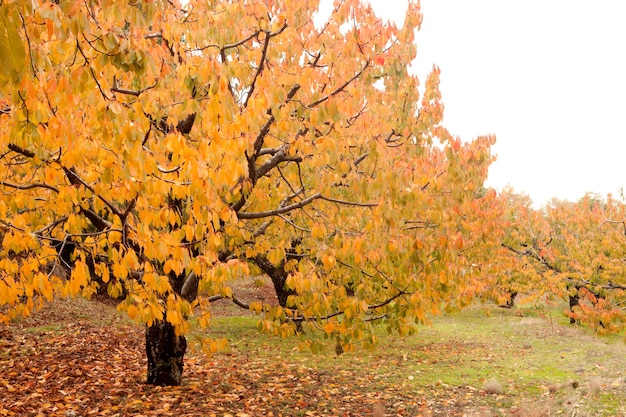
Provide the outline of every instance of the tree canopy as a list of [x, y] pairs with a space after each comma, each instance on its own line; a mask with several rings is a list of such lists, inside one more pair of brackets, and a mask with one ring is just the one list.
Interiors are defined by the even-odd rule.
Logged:
[[508, 251], [499, 257], [500, 271], [496, 285], [499, 289], [513, 293], [521, 293], [534, 297], [548, 297], [569, 300], [569, 310], [565, 314], [569, 316], [572, 323], [579, 322], [587, 324], [601, 334], [620, 332], [626, 321], [623, 307], [626, 293], [625, 268], [623, 259], [626, 229], [626, 207], [623, 201], [610, 195], [605, 199], [593, 194], [588, 194], [577, 202], [554, 200], [540, 209], [532, 208], [529, 198], [507, 189], [501, 195], [505, 208], [503, 218], [505, 234], [501, 245]]
[[[0, 321], [27, 314], [57, 294], [88, 297], [99, 291], [121, 299], [120, 309], [147, 326], [147, 339], [180, 340], [167, 349], [185, 351], [184, 337], [193, 325], [208, 326], [211, 302], [223, 297], [260, 314], [262, 330], [287, 335], [299, 329], [320, 331], [337, 341], [338, 351], [353, 348], [355, 341], [373, 345], [372, 321], [384, 321], [390, 330], [405, 333], [434, 313], [467, 305], [492, 279], [482, 268], [496, 239], [495, 193], [482, 189], [491, 158], [492, 135], [463, 142], [444, 129], [438, 70], [435, 66], [422, 85], [408, 67], [416, 57], [415, 33], [423, 19], [417, 2], [410, 2], [403, 25], [381, 21], [367, 5], [355, 0], [337, 1], [328, 20], [320, 21], [317, 1], [240, 1], [196, 2], [4, 2], [1, 8], [0, 133], [1, 197]], [[244, 276], [263, 273], [271, 277], [280, 305], [272, 306], [240, 299], [229, 285]], [[210, 353], [222, 344], [208, 339], [203, 346]], [[180, 383], [180, 376], [171, 380], [150, 379], [151, 383]]]

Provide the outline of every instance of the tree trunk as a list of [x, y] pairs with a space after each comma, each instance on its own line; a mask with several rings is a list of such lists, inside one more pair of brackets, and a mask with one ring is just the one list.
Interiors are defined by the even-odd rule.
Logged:
[[267, 258], [261, 255], [257, 255], [254, 259], [257, 266], [270, 277], [276, 293], [279, 304], [282, 307], [288, 307], [287, 302], [289, 296], [296, 294], [294, 290], [285, 288], [286, 281], [289, 274], [284, 270], [284, 263], [282, 263], [278, 266], [273, 265]]
[[514, 301], [515, 303], [515, 297], [517, 296], [518, 292], [516, 291], [509, 291], [509, 298], [504, 305], [500, 305], [500, 307], [510, 309], [514, 307], [515, 306]]
[[[578, 306], [579, 304], [579, 296], [578, 292], [574, 295], [569, 294], [569, 307], [571, 312], [574, 313], [574, 307]], [[570, 324], [575, 324], [578, 322], [577, 321], [574, 317], [570, 317]], [[576, 287], [577, 291], [579, 291], [579, 287]], [[569, 286], [568, 289], [569, 291]]]
[[186, 351], [187, 344], [185, 336], [177, 336], [172, 325], [165, 320], [157, 321], [151, 326], [146, 327], [146, 353], [148, 361], [147, 378], [147, 384], [160, 385], [177, 386], [181, 384], [182, 380], [183, 364], [183, 358]]

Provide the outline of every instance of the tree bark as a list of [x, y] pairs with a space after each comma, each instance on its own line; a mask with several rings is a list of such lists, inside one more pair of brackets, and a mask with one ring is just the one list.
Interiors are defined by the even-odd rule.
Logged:
[[269, 276], [273, 284], [278, 300], [280, 307], [287, 307], [288, 296], [296, 294], [295, 291], [286, 288], [286, 282], [288, 275], [284, 268], [284, 263], [282, 263], [278, 266], [273, 265], [267, 258], [261, 255], [258, 255], [253, 259], [256, 264], [263, 272]]
[[183, 366], [183, 358], [186, 351], [187, 343], [185, 337], [181, 335], [177, 336], [174, 330], [174, 326], [165, 320], [160, 320], [146, 327], [146, 353], [148, 361], [147, 378], [147, 384], [158, 385], [177, 386], [181, 384], [182, 380]]
[[[574, 313], [574, 307], [575, 307], [579, 305], [579, 295], [578, 291], [580, 290], [580, 287], [576, 286], [576, 290], [577, 290], [576, 294], [572, 295], [570, 293], [569, 298], [569, 307], [571, 312]], [[578, 322], [577, 321], [574, 317], [570, 317], [570, 324], [575, 324]], [[570, 291], [570, 286], [567, 286], [567, 290]]]

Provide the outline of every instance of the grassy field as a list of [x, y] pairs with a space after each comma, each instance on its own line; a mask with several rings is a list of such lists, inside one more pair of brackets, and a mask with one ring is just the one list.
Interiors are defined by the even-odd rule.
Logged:
[[313, 355], [298, 349], [298, 338], [280, 339], [257, 332], [255, 317], [226, 315], [213, 321], [210, 336], [229, 339], [230, 348], [209, 358], [193, 350], [187, 357], [183, 387], [169, 388], [152, 387], [143, 384], [145, 369], [142, 328], [128, 323], [111, 305], [81, 300], [59, 300], [33, 317], [0, 330], [0, 415], [59, 415], [68, 417], [88, 415], [261, 416], [523, 416], [626, 416], [626, 346], [622, 337], [599, 338], [582, 328], [568, 325], [560, 313], [536, 307], [506, 310], [495, 307], [475, 307], [457, 315], [435, 318], [431, 327], [421, 328], [418, 334], [407, 338], [381, 335], [381, 343], [377, 350], [350, 352], [337, 356], [329, 343], [323, 354]]

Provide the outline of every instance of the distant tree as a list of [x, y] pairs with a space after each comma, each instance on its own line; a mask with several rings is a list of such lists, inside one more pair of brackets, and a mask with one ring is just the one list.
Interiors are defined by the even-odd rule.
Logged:
[[[292, 334], [297, 326], [320, 331], [335, 340], [339, 351], [352, 348], [356, 340], [373, 346], [372, 322], [383, 321], [390, 329], [404, 334], [442, 309], [466, 306], [485, 284], [474, 265], [496, 224], [482, 213], [495, 194], [480, 192], [491, 160], [492, 136], [463, 143], [443, 129], [438, 68], [428, 76], [420, 102], [417, 78], [407, 71], [415, 55], [414, 34], [421, 22], [419, 7], [411, 1], [402, 27], [383, 22], [357, 0], [338, 1], [327, 22], [315, 21], [318, 1], [244, 1], [203, 2], [12, 2], [1, 5], [0, 134], [2, 252], [0, 259], [0, 320], [27, 314], [56, 295], [88, 297], [99, 290], [123, 299], [118, 308], [145, 325], [149, 384], [180, 385], [190, 324], [208, 325], [211, 302], [224, 297], [261, 315], [261, 328], [282, 335]], [[281, 306], [271, 306], [240, 299], [230, 286], [233, 282], [259, 270], [271, 276]], [[221, 341], [207, 339], [202, 346], [208, 353], [222, 347]]]
[[520, 263], [516, 269], [524, 274], [513, 275], [509, 284], [519, 292], [556, 295], [568, 299], [570, 309], [567, 313], [573, 323], [579, 321], [596, 328], [599, 333], [617, 332], [623, 329], [625, 318], [623, 305], [626, 300], [626, 265], [623, 260], [626, 249], [626, 206], [609, 195], [607, 200], [590, 193], [576, 203], [554, 200], [539, 210], [534, 210], [518, 200], [511, 206], [514, 217], [509, 224], [504, 245]]

